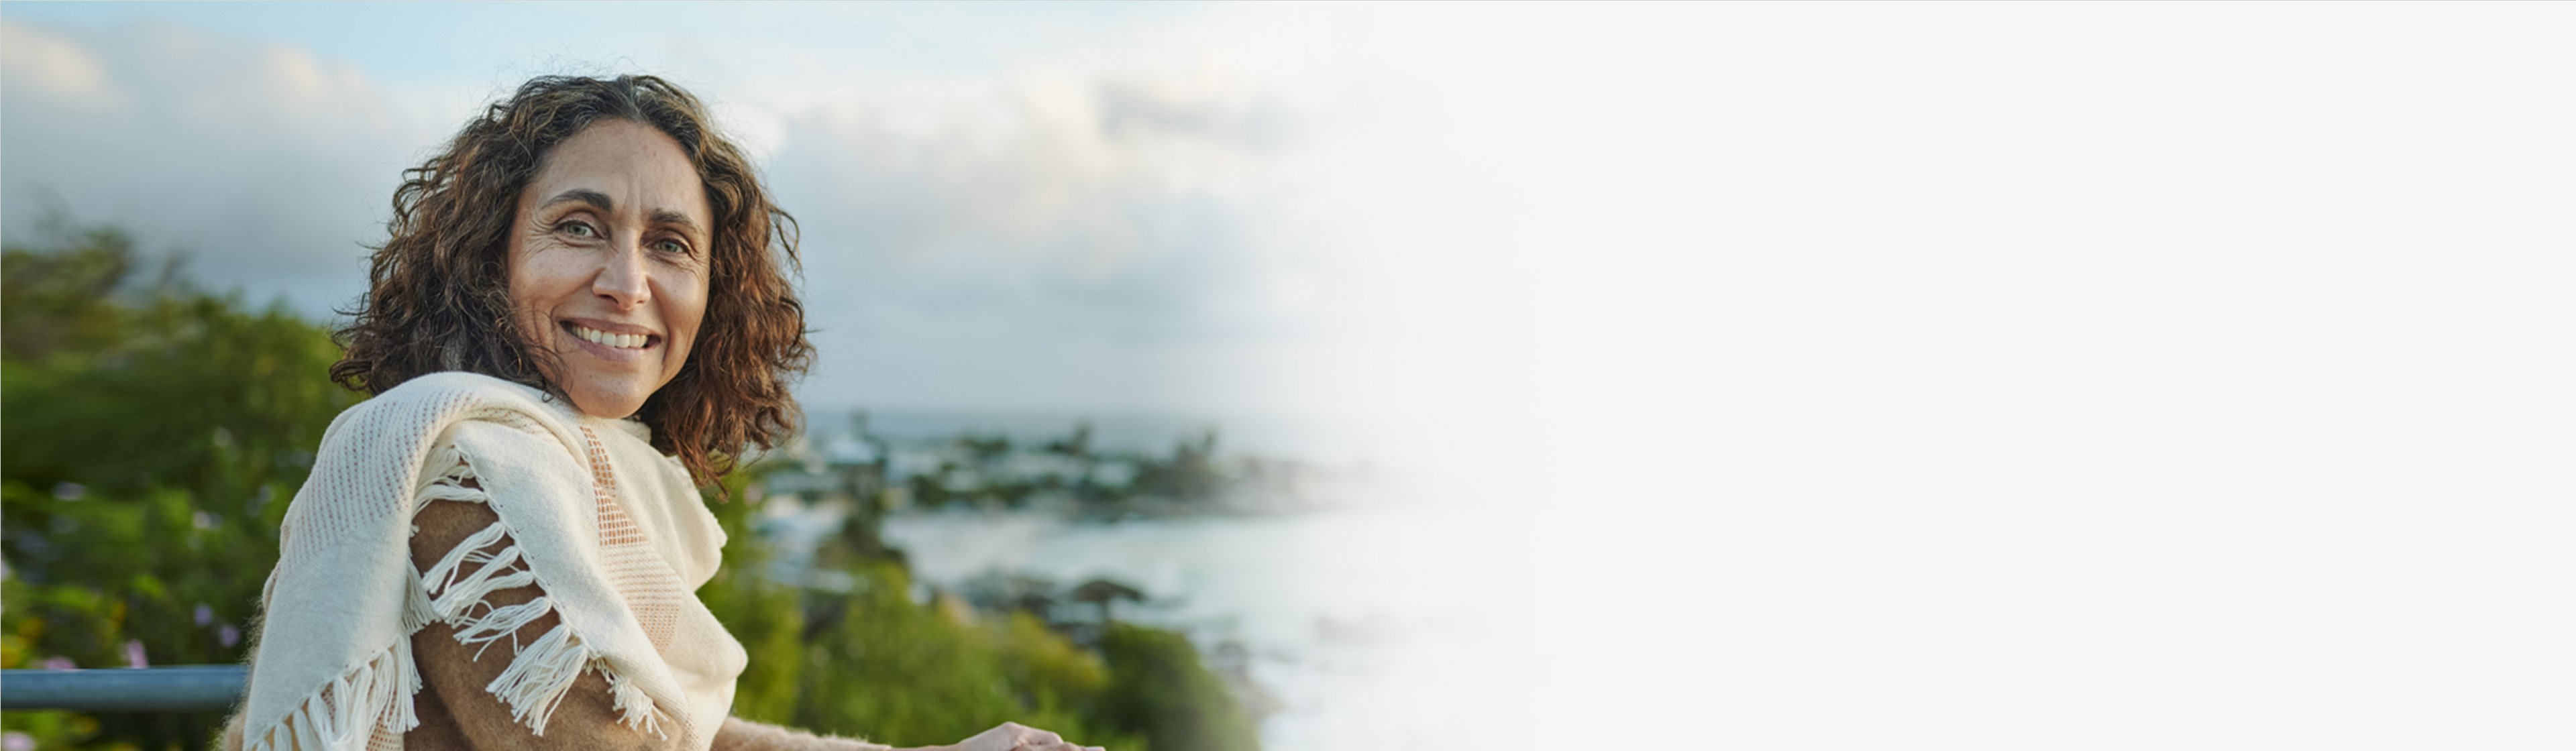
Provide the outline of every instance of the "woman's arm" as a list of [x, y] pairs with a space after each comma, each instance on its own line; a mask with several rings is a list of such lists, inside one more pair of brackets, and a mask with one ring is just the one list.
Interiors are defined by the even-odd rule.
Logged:
[[[713, 751], [907, 751], [857, 740], [818, 736], [779, 726], [753, 722], [729, 717], [716, 739]], [[953, 745], [918, 748], [909, 751], [1103, 751], [1097, 747], [1080, 747], [1066, 742], [1054, 733], [1012, 723], [1005, 723]]]
[[[679, 739], [636, 730], [621, 723], [607, 680], [594, 671], [585, 671], [572, 685], [538, 737], [512, 716], [509, 707], [484, 689], [508, 668], [512, 654], [506, 639], [486, 647], [458, 642], [452, 625], [432, 622], [413, 636], [414, 657], [424, 685], [414, 704], [421, 726], [405, 736], [407, 751], [554, 749], [613, 751], [667, 751], [679, 748]], [[480, 503], [435, 500], [416, 516], [410, 551], [416, 567], [428, 570], [467, 538], [499, 521], [496, 514]], [[892, 751], [894, 747], [853, 739], [819, 736], [793, 729], [728, 717], [713, 739], [713, 751]], [[1082, 751], [1053, 733], [1012, 723], [1007, 723], [950, 746], [927, 747], [921, 751]], [[537, 585], [492, 591], [483, 601], [496, 608], [529, 602], [544, 593]], [[518, 628], [515, 643], [528, 644], [553, 629], [560, 619], [551, 612]], [[515, 544], [506, 536], [485, 548], [494, 553]]]
[[820, 736], [789, 728], [728, 717], [715, 739], [712, 751], [893, 751], [893, 747], [852, 739]]
[[[681, 748], [678, 733], [649, 733], [621, 724], [607, 680], [595, 671], [583, 671], [556, 706], [541, 737], [513, 716], [510, 708], [485, 688], [510, 667], [516, 646], [532, 643], [559, 624], [560, 616], [549, 613], [520, 627], [514, 635], [486, 645], [461, 644], [452, 625], [432, 622], [412, 636], [414, 658], [423, 686], [414, 703], [421, 725], [405, 736], [406, 746], [416, 749], [595, 749], [601, 751], [667, 751]], [[415, 566], [426, 571], [467, 538], [499, 521], [497, 515], [481, 503], [437, 500], [426, 505], [413, 520], [418, 530], [409, 541]], [[532, 585], [493, 591], [482, 600], [494, 608], [526, 603], [544, 594], [538, 586]], [[496, 553], [515, 544], [506, 536], [484, 549]]]

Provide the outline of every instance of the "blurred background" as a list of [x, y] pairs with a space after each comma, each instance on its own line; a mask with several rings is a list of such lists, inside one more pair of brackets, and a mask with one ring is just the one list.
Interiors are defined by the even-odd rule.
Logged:
[[[949, 742], [1008, 719], [1116, 748], [1305, 750], [1660, 745], [1780, 748], [2565, 747], [2571, 687], [2570, 348], [2576, 108], [2568, 5], [2198, 5], [168, 4], [0, 4], [0, 223], [8, 242], [0, 353], [5, 668], [107, 667], [235, 662], [283, 510], [328, 419], [355, 399], [325, 382], [335, 310], [353, 302], [398, 177], [479, 108], [535, 74], [654, 72], [708, 99], [803, 228], [804, 289], [821, 361], [801, 388], [806, 434], [730, 479], [728, 569], [701, 594], [753, 653], [736, 714], [905, 745]], [[219, 717], [10, 712], [5, 749], [198, 746]]]

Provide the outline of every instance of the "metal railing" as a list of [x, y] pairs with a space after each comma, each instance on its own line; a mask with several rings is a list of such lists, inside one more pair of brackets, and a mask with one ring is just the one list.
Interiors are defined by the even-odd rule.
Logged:
[[125, 668], [66, 670], [0, 670], [0, 710], [68, 710], [94, 712], [224, 711], [233, 708], [241, 699], [246, 688], [247, 669], [239, 664], [148, 668]]

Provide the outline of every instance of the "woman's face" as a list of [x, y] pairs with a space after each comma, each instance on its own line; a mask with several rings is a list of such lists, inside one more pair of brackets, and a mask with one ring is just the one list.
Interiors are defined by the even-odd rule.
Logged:
[[711, 214], [702, 183], [678, 143], [650, 126], [622, 120], [602, 120], [558, 144], [543, 159], [539, 171], [519, 198], [509, 244], [509, 296], [524, 334], [536, 347], [554, 352], [553, 362], [540, 361], [547, 375], [584, 414], [614, 419], [632, 415], [686, 363], [708, 300]]

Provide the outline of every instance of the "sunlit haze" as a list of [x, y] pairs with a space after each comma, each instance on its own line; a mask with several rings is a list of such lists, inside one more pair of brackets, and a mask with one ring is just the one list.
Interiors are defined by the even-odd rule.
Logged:
[[2564, 4], [832, 5], [57, 5], [3, 5], [0, 207], [13, 233], [48, 206], [133, 228], [148, 248], [184, 251], [196, 277], [322, 317], [357, 294], [398, 172], [515, 81], [546, 72], [660, 72], [711, 99], [803, 226], [806, 298], [822, 359], [802, 398], [826, 407], [1297, 421], [1299, 451], [1405, 467], [1411, 503], [1442, 509], [1414, 535], [1298, 552], [1479, 615], [1386, 668], [1386, 713], [1362, 724], [1297, 730], [1316, 747], [2127, 748], [2565, 748], [2576, 661], [2571, 489], [2576, 255], [2576, 8]]

